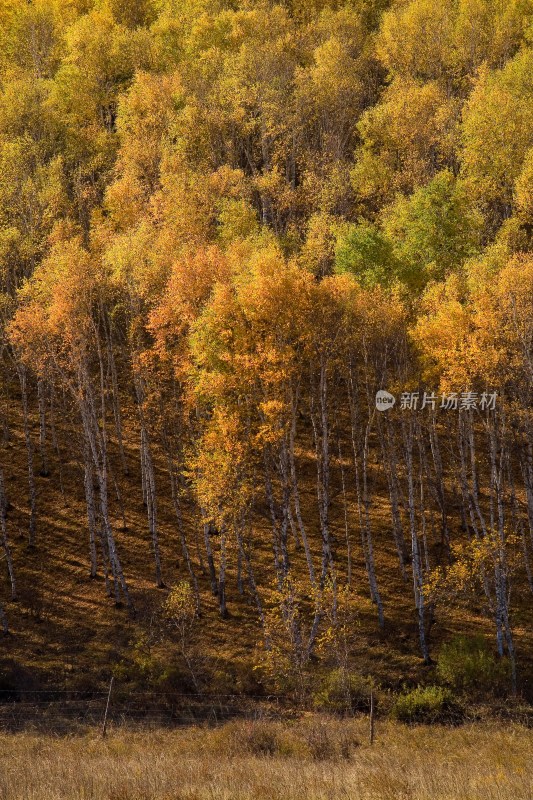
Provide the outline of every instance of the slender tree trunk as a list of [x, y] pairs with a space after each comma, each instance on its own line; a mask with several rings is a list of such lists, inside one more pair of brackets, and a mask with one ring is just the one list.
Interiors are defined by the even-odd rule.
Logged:
[[526, 442], [521, 452], [521, 467], [526, 493], [527, 507], [529, 527], [531, 542], [533, 545], [533, 445], [528, 435], [529, 433], [527, 427], [525, 432], [526, 438]]
[[470, 449], [471, 479], [471, 494], [472, 500], [481, 529], [481, 531], [484, 539], [487, 535], [487, 526], [484, 515], [481, 510], [479, 498], [479, 486], [477, 478], [475, 444], [475, 439], [472, 427], [472, 423], [470, 418], [468, 412], [465, 412], [463, 417], [464, 427], [466, 433], [468, 445]]
[[274, 563], [277, 579], [278, 589], [282, 591], [285, 578], [283, 563], [280, 553], [279, 538], [280, 538], [279, 529], [278, 518], [269, 464], [269, 458], [265, 447], [264, 456], [264, 467], [265, 493], [270, 514], [272, 531], [272, 543]]
[[[396, 461], [394, 449], [391, 442], [391, 433], [387, 422], [384, 424], [378, 416], [378, 423], [377, 427], [381, 450], [384, 469], [387, 480], [391, 509], [393, 535], [398, 556], [402, 577], [407, 580], [406, 564], [407, 558], [407, 552], [400, 510]], [[385, 436], [384, 427], [387, 431]]]
[[[524, 523], [518, 505], [515, 484], [509, 450], [506, 451], [506, 467], [510, 492], [511, 530], [519, 532], [522, 546], [522, 550], [527, 579], [529, 588], [533, 593], [533, 576], [531, 568], [530, 557], [527, 537], [526, 536]], [[515, 448], [516, 442], [513, 442], [513, 449]]]
[[293, 656], [299, 664], [302, 659], [301, 631], [299, 621], [295, 612], [296, 604], [293, 583], [291, 576], [291, 566], [288, 547], [288, 540], [290, 525], [291, 483], [289, 460], [289, 445], [284, 435], [281, 440], [275, 461], [280, 485], [281, 499], [279, 504], [275, 503], [271, 476], [266, 452], [265, 456], [267, 495], [270, 508], [273, 527], [274, 547], [274, 555], [277, 562], [278, 576], [278, 586], [283, 596], [283, 616], [290, 629], [291, 640], [293, 649]]
[[423, 585], [423, 574], [416, 520], [416, 514], [414, 489], [413, 452], [413, 421], [410, 417], [407, 423], [403, 422], [404, 438], [406, 458], [408, 489], [408, 497], [409, 519], [411, 535], [411, 543], [413, 583], [415, 602], [417, 612], [420, 644], [423, 659], [426, 664], [430, 664], [430, 657], [426, 634], [425, 601]]
[[108, 369], [111, 379], [113, 416], [114, 416], [116, 434], [123, 474], [127, 476], [129, 472], [125, 456], [123, 440], [123, 434], [122, 417], [116, 363], [114, 354], [113, 339], [113, 334], [110, 321], [107, 313], [102, 308], [101, 312], [107, 345], [108, 365]]
[[343, 512], [346, 548], [347, 568], [347, 585], [351, 588], [352, 582], [352, 559], [349, 526], [348, 510], [346, 492], [346, 485], [340, 436], [338, 437], [338, 455], [341, 478], [341, 484], [343, 503]]
[[155, 564], [155, 581], [158, 588], [163, 588], [164, 584], [162, 578], [161, 560], [157, 522], [157, 502], [155, 486], [155, 477], [152, 457], [150, 443], [147, 430], [143, 422], [141, 422], [141, 450], [145, 456], [142, 459], [145, 476], [146, 502], [149, 530], [151, 537], [152, 547]]
[[291, 482], [292, 480], [292, 494], [297, 522], [304, 549], [311, 585], [316, 588], [316, 581], [314, 567], [309, 543], [302, 516], [297, 476], [295, 454], [296, 425], [297, 407], [297, 396], [293, 393], [291, 398], [292, 402], [292, 415], [290, 432], [289, 451]]
[[21, 364], [17, 364], [17, 370], [20, 382], [22, 398], [24, 435], [27, 453], [30, 516], [29, 525], [29, 546], [34, 548], [36, 539], [36, 490], [34, 464], [34, 451], [31, 437], [28, 407], [28, 400], [27, 377], [26, 367]]
[[11, 550], [7, 533], [7, 501], [6, 497], [3, 471], [0, 468], [0, 529], [2, 540], [2, 544], [4, 551], [7, 564], [11, 587], [11, 597], [12, 601], [17, 601], [17, 590], [15, 574]]
[[[336, 608], [337, 585], [336, 573], [331, 544], [329, 516], [330, 496], [330, 449], [329, 396], [328, 364], [326, 354], [320, 353], [318, 369], [319, 375], [318, 386], [314, 385], [313, 379], [311, 389], [311, 417], [315, 441], [317, 472], [317, 493], [322, 549], [322, 565], [320, 581], [320, 590], [324, 588], [327, 575], [329, 571], [333, 589], [333, 601]], [[318, 394], [318, 403], [314, 395]]]
[[94, 478], [88, 442], [84, 442], [84, 482], [87, 512], [89, 535], [90, 569], [90, 576], [93, 580], [97, 575], [96, 527], [97, 529], [96, 508], [94, 493]]
[[281, 443], [279, 457], [279, 470], [281, 482], [281, 517], [279, 529], [279, 540], [284, 579], [286, 579], [290, 572], [290, 561], [288, 547], [288, 540], [290, 525], [291, 484], [289, 474], [289, 461], [287, 443], [284, 437]]
[[353, 372], [351, 370], [349, 381], [349, 395], [351, 422], [351, 433], [355, 480], [356, 496], [362, 546], [371, 599], [376, 606], [380, 628], [384, 626], [384, 612], [376, 575], [369, 513], [370, 505], [367, 470], [369, 436], [372, 423], [372, 417], [368, 418], [362, 442], [360, 442], [358, 434], [360, 426], [357, 411], [357, 402]]
[[430, 444], [435, 474], [435, 480], [434, 484], [435, 490], [434, 494], [439, 508], [441, 519], [441, 543], [448, 553], [450, 552], [450, 545], [446, 503], [445, 486], [443, 468], [438, 433], [436, 425], [436, 416], [433, 411], [431, 415], [430, 432]]
[[363, 448], [363, 458], [362, 463], [363, 471], [363, 497], [365, 544], [368, 562], [368, 572], [372, 595], [377, 608], [379, 625], [382, 629], [384, 625], [384, 612], [381, 597], [378, 586], [376, 574], [370, 516], [370, 497], [368, 489], [368, 468], [369, 436], [372, 420], [369, 420], [365, 433]]
[[99, 425], [94, 399], [93, 390], [86, 366], [81, 362], [80, 367], [80, 391], [77, 398], [79, 403], [85, 435], [89, 446], [99, 487], [99, 497], [101, 524], [105, 535], [111, 568], [115, 583], [115, 598], [118, 605], [120, 601], [119, 589], [129, 609], [133, 611], [133, 606], [118, 554], [116, 543], [110, 520], [108, 500], [108, 485], [107, 440], [105, 424], [105, 397], [102, 363], [100, 358], [100, 394], [102, 425]]
[[52, 442], [52, 446], [56, 453], [60, 489], [63, 499], [63, 503], [66, 500], [65, 495], [63, 478], [62, 459], [56, 431], [55, 418], [55, 395], [53, 383], [50, 387], [50, 422]]
[[41, 468], [40, 475], [43, 477], [49, 477], [49, 469], [47, 449], [46, 415], [46, 400], [45, 385], [42, 380], [38, 380], [37, 386], [39, 413], [39, 439], [41, 462]]
[[2, 604], [0, 602], [0, 625], [4, 636], [7, 636], [9, 632], [8, 622], [7, 617], [4, 611]]
[[204, 522], [204, 539], [210, 579], [212, 595], [217, 597], [219, 589], [216, 573], [212, 547], [211, 543], [212, 523], [210, 522]]
[[227, 563], [226, 540], [226, 526], [222, 524], [220, 532], [220, 553], [219, 572], [218, 591], [220, 615], [224, 620], [228, 615], [226, 597], [226, 569]]
[[194, 571], [186, 539], [179, 495], [179, 490], [177, 477], [169, 440], [165, 429], [163, 429], [163, 448], [166, 454], [168, 470], [170, 481], [172, 502], [176, 518], [182, 553], [186, 566], [192, 582], [198, 611], [200, 607], [200, 597], [197, 577]]
[[[507, 562], [503, 479], [505, 459], [503, 419], [501, 423], [502, 429], [498, 437], [496, 413], [494, 411], [488, 425], [489, 434], [491, 469], [491, 488], [494, 495], [496, 510], [497, 528], [492, 528], [495, 547], [494, 563], [495, 567], [495, 582], [497, 605], [497, 627], [498, 637], [504, 638], [511, 667], [511, 673], [513, 692], [517, 691], [517, 670], [513, 636], [510, 622], [508, 597], [509, 589], [509, 572]], [[503, 651], [503, 642], [498, 642], [499, 650]]]
[[476, 511], [473, 498], [468, 483], [466, 460], [464, 442], [463, 422], [461, 414], [458, 420], [457, 431], [459, 458], [459, 475], [461, 491], [463, 499], [463, 503], [468, 509], [469, 516], [472, 529], [476, 538], [480, 538], [478, 523], [476, 516]]
[[[109, 556], [104, 529], [102, 525], [99, 525], [99, 536], [102, 555], [102, 560], [104, 571], [104, 577], [106, 593], [110, 598], [113, 594], [109, 577]], [[118, 592], [118, 584], [114, 575], [113, 574], [114, 583], [114, 587], [116, 602], [118, 603], [120, 598]]]
[[266, 633], [266, 622], [263, 607], [257, 587], [250, 556], [249, 550], [243, 536], [242, 530], [237, 531], [237, 541], [240, 552], [246, 568], [249, 589], [251, 597], [256, 606], [265, 637], [268, 641], [268, 649], [270, 646], [270, 642]]

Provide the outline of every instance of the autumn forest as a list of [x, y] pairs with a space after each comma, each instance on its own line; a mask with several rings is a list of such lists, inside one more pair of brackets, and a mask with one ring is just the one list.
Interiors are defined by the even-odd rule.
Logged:
[[429, 686], [440, 705], [463, 692], [533, 702], [533, 1], [527, 0], [5, 0], [0, 5], [0, 688], [12, 691], [40, 685], [99, 687], [112, 675], [124, 685], [188, 692], [275, 694], [328, 708], [365, 703], [369, 685], [380, 691]]

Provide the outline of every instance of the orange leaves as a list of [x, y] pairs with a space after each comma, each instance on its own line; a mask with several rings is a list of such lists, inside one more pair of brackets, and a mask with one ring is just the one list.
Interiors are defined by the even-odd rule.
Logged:
[[[161, 160], [166, 141], [169, 135], [183, 91], [181, 81], [176, 73], [169, 75], [156, 75], [145, 72], [138, 72], [128, 92], [121, 101], [117, 117], [117, 129], [121, 143], [117, 167], [121, 177], [118, 186], [125, 180], [128, 185], [137, 182], [146, 198], [157, 188]], [[120, 214], [116, 184], [109, 198], [109, 203], [113, 198], [115, 215]]]
[[27, 364], [31, 363], [33, 368], [40, 374], [45, 372], [47, 365], [47, 345], [46, 318], [43, 309], [35, 302], [30, 302], [19, 308], [13, 320], [8, 327], [8, 334], [12, 345], [23, 362]]
[[[482, 585], [482, 581], [494, 570], [495, 565], [505, 563], [508, 570], [512, 571], [517, 569], [521, 543], [520, 537], [510, 531], [505, 538], [505, 545], [494, 533], [483, 538], [473, 539], [465, 543], [456, 544], [452, 545], [452, 563], [446, 567], [437, 566], [428, 574], [425, 584], [428, 595], [433, 601], [448, 602], [455, 596], [462, 594], [472, 594]], [[504, 546], [506, 550], [504, 557]]]
[[247, 436], [242, 420], [237, 413], [223, 406], [216, 406], [211, 417], [206, 423], [201, 436], [196, 444], [195, 454], [190, 461], [191, 476], [201, 505], [208, 515], [220, 525], [237, 526], [239, 517], [250, 504], [253, 494], [251, 443]]
[[86, 322], [98, 290], [94, 265], [87, 251], [82, 248], [79, 238], [57, 244], [32, 280], [39, 288], [39, 293], [45, 302], [51, 332], [61, 335], [74, 335], [76, 328], [83, 327]]
[[477, 339], [479, 350], [485, 353], [486, 357], [478, 360], [479, 369], [488, 380], [497, 381], [513, 384], [530, 392], [533, 385], [533, 257], [524, 254], [513, 257], [498, 275], [496, 281], [490, 280], [477, 291], [475, 310], [478, 332]]
[[192, 253], [185, 254], [174, 262], [169, 279], [161, 298], [148, 315], [147, 327], [154, 339], [154, 348], [161, 358], [168, 359], [173, 363], [176, 375], [184, 375], [188, 369], [188, 336], [193, 325], [205, 306], [217, 284], [223, 285], [228, 279], [229, 266], [226, 259], [218, 247], [211, 246], [197, 249]]
[[251, 266], [235, 276], [232, 287], [228, 284], [217, 287], [194, 325], [190, 342], [195, 374], [195, 392], [212, 402], [237, 403], [254, 402], [253, 415], [259, 410], [262, 417], [262, 436], [266, 436], [265, 425], [280, 426], [287, 415], [288, 399], [295, 386], [306, 381], [313, 364], [324, 358], [328, 370], [344, 370], [351, 357], [381, 346], [401, 337], [406, 314], [399, 300], [380, 288], [365, 291], [349, 276], [335, 276], [318, 282], [311, 274], [292, 263], [284, 263], [279, 254], [259, 250], [250, 258]]
[[47, 258], [19, 292], [19, 307], [7, 331], [21, 358], [42, 374], [53, 365], [63, 370], [75, 369], [79, 360], [87, 355], [94, 344], [95, 326], [93, 314], [96, 304], [105, 297], [106, 284], [102, 271], [98, 264], [82, 246], [79, 237], [56, 241]]
[[254, 444], [260, 451], [266, 446], [279, 446], [288, 433], [290, 421], [291, 408], [288, 395], [284, 398], [268, 399], [260, 402], [258, 408], [260, 420], [254, 439]]
[[479, 204], [493, 210], [500, 210], [496, 221], [501, 221], [501, 210], [512, 207], [514, 183], [519, 177], [529, 150], [533, 145], [533, 106], [531, 102], [532, 87], [533, 55], [531, 48], [524, 48], [500, 70], [490, 72], [485, 69], [481, 71], [463, 112], [462, 137], [462, 168], [473, 199]]
[[412, 332], [413, 339], [421, 352], [427, 381], [439, 381], [443, 391], [469, 387], [475, 368], [475, 363], [472, 359], [472, 336], [474, 324], [471, 312], [463, 301], [460, 283], [454, 275], [444, 284], [432, 285], [427, 291], [422, 302], [421, 314]]
[[395, 192], [409, 193], [432, 178], [439, 169], [452, 162], [454, 129], [457, 123], [459, 106], [435, 80], [421, 84], [409, 77], [397, 77], [384, 92], [382, 101], [365, 112], [357, 125], [364, 143], [359, 150], [356, 164], [352, 172], [352, 181], [357, 194], [366, 201], [375, 201], [375, 193], [382, 202], [394, 200]]
[[167, 289], [167, 296], [175, 309], [179, 309], [184, 319], [190, 323], [200, 312], [208, 300], [216, 283], [226, 284], [229, 277], [229, 267], [226, 258], [217, 246], [210, 246], [197, 249], [194, 253], [175, 262]]
[[401, 338], [405, 323], [405, 311], [397, 298], [382, 289], [364, 290], [348, 275], [336, 276], [318, 282], [310, 272], [284, 260], [276, 248], [264, 243], [248, 250], [246, 260], [225, 283], [217, 283], [204, 304], [191, 328], [189, 341], [191, 363], [190, 402], [199, 412], [202, 430], [194, 461], [198, 474], [195, 480], [203, 505], [212, 509], [213, 497], [219, 497], [220, 508], [242, 502], [251, 495], [255, 463], [261, 463], [265, 448], [282, 449], [290, 434], [299, 391], [308, 398], [308, 388], [316, 379], [317, 370], [325, 369], [331, 376], [348, 376], [353, 360], [362, 360], [381, 347], [393, 349], [393, 341]]
[[422, 313], [412, 332], [415, 342], [420, 348], [428, 374], [441, 379], [442, 390], [467, 388], [477, 382], [495, 387], [512, 387], [520, 392], [530, 392], [533, 381], [533, 261], [528, 255], [517, 255], [495, 277], [491, 272], [476, 276], [477, 280], [468, 287], [462, 286], [459, 278], [455, 276], [442, 285], [438, 284], [429, 288], [422, 302]]

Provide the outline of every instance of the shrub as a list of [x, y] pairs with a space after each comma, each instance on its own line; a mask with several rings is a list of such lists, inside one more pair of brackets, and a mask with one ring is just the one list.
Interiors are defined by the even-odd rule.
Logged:
[[263, 757], [282, 756], [293, 756], [298, 750], [303, 751], [303, 745], [299, 745], [297, 737], [292, 735], [292, 730], [275, 721], [264, 720], [244, 721], [232, 721], [217, 729], [211, 734], [211, 744], [217, 754], [223, 753], [227, 757], [241, 756], [246, 754]]
[[370, 704], [371, 685], [369, 680], [358, 673], [351, 672], [341, 669], [336, 669], [329, 672], [325, 677], [320, 688], [313, 696], [314, 704], [317, 709], [331, 711], [341, 712], [368, 711]]
[[272, 756], [276, 754], [278, 750], [278, 734], [277, 727], [266, 723], [252, 725], [246, 738], [245, 743], [246, 748], [252, 755], [265, 756]]
[[154, 682], [156, 689], [162, 692], [172, 692], [185, 693], [197, 691], [197, 686], [193, 681], [189, 671], [184, 665], [173, 663], [163, 666], [157, 678]]
[[324, 717], [301, 717], [296, 720], [283, 722], [264, 719], [245, 721], [231, 721], [212, 731], [209, 737], [209, 747], [214, 754], [229, 757], [248, 755], [267, 758], [274, 757], [300, 758], [318, 761], [337, 761], [350, 759], [359, 743], [354, 726], [348, 722]]
[[410, 723], [456, 722], [462, 717], [462, 711], [453, 694], [449, 689], [438, 686], [428, 686], [426, 687], [418, 687], [413, 690], [405, 692], [397, 697], [391, 712], [393, 718], [403, 722]]
[[303, 726], [301, 734], [305, 740], [309, 755], [314, 761], [350, 759], [355, 748], [359, 746], [359, 742], [355, 737], [352, 730], [343, 723], [336, 725], [331, 721], [324, 720], [315, 722], [309, 726]]
[[204, 659], [203, 676], [204, 681], [209, 687], [210, 694], [229, 695], [238, 694], [258, 696], [262, 694], [262, 686], [258, 674], [258, 670], [254, 669], [253, 663], [245, 660], [229, 662], [221, 657], [217, 659]]
[[507, 659], [496, 659], [483, 636], [468, 637], [462, 635], [454, 637], [449, 643], [443, 645], [440, 651], [437, 666], [437, 674], [439, 681], [451, 687], [456, 691], [480, 692], [497, 691], [504, 688], [509, 683], [509, 664]]

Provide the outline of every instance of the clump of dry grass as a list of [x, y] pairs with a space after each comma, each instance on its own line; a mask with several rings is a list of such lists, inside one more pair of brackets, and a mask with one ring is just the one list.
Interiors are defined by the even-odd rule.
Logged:
[[309, 715], [290, 721], [245, 721], [231, 722], [216, 730], [211, 732], [206, 741], [206, 747], [215, 755], [234, 758], [244, 755], [278, 757], [318, 761], [337, 761], [351, 758], [360, 743], [361, 726], [353, 721], [346, 721], [314, 715]]
[[519, 725], [476, 724], [458, 728], [410, 726], [380, 722], [376, 744], [369, 747], [365, 720], [336, 721], [312, 716], [289, 724], [258, 722], [231, 723], [217, 729], [195, 728], [174, 731], [142, 732], [113, 731], [106, 741], [94, 734], [60, 739], [26, 734], [0, 735], [0, 800], [205, 800], [335, 800], [342, 798], [353, 800], [522, 800], [533, 796], [533, 732]]

